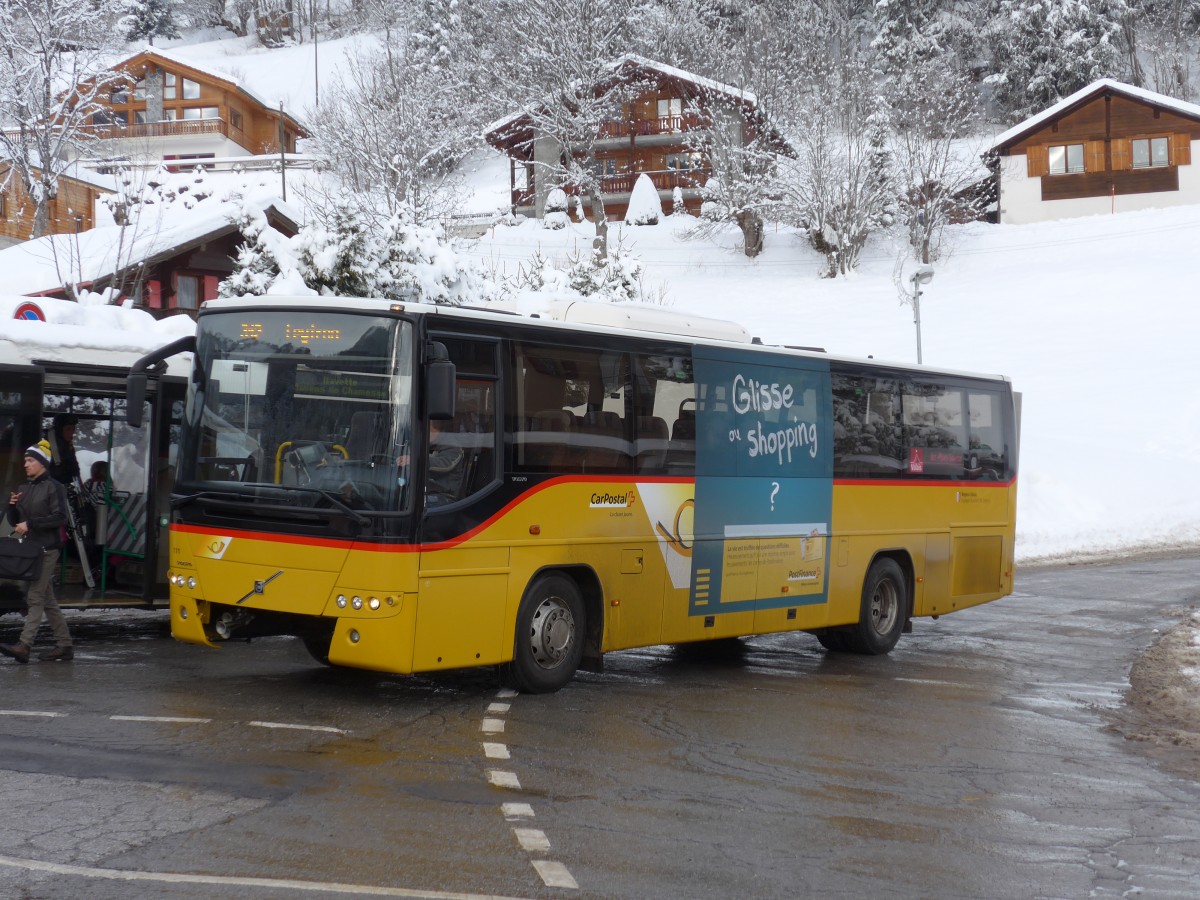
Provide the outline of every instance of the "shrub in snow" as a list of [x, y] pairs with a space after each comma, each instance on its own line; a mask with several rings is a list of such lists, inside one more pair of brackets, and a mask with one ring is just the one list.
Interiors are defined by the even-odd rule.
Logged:
[[672, 210], [671, 215], [678, 216], [687, 214], [687, 210], [684, 203], [681, 186], [674, 186], [672, 194]]
[[598, 253], [580, 254], [571, 259], [566, 273], [569, 288], [584, 296], [611, 302], [632, 301], [640, 298], [641, 263], [635, 257], [618, 247], [605, 258], [601, 258]]
[[657, 225], [661, 216], [661, 203], [656, 189], [649, 175], [643, 172], [638, 177], [632, 190], [625, 218], [625, 224], [634, 225]]
[[568, 213], [568, 201], [566, 193], [560, 188], [554, 188], [547, 195], [543, 220], [543, 227], [553, 230], [560, 230], [570, 225]]
[[584, 207], [582, 197], [577, 195], [574, 199], [576, 221], [580, 223], [585, 221]]
[[707, 180], [701, 191], [702, 202], [701, 207], [701, 218], [715, 222], [724, 221], [729, 218], [730, 211], [723, 199], [723, 190], [720, 180], [714, 176]]

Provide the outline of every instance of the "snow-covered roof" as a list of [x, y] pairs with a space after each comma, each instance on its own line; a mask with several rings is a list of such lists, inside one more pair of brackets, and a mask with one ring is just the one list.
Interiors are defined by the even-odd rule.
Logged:
[[[611, 62], [605, 68], [614, 74], [627, 64], [633, 64], [640, 68], [657, 72], [668, 77], [693, 84], [704, 91], [721, 93], [737, 99], [749, 107], [757, 107], [757, 96], [751, 91], [711, 79], [635, 54], [625, 54]], [[486, 135], [512, 124], [528, 114], [528, 110], [517, 110], [485, 126], [481, 132]]]
[[83, 285], [90, 285], [142, 262], [156, 260], [179, 249], [228, 232], [234, 228], [239, 211], [248, 203], [262, 210], [272, 209], [295, 222], [300, 222], [300, 215], [277, 198], [264, 196], [255, 199], [219, 200], [211, 198], [186, 211], [171, 207], [146, 207], [137, 225], [124, 228], [115, 225], [96, 228], [74, 234], [49, 235], [0, 249], [0, 271], [4, 271], [4, 288], [7, 293], [31, 296], [57, 291], [68, 281]]
[[1100, 79], [1086, 86], [1039, 113], [1015, 125], [997, 137], [988, 152], [999, 149], [1041, 125], [1058, 117], [1080, 101], [1107, 90], [1178, 112], [1183, 115], [1200, 120], [1200, 106], [1173, 98], [1169, 96], [1109, 79]]

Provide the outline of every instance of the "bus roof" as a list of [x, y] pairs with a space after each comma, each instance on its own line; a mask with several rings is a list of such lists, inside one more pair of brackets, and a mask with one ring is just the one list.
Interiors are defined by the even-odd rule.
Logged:
[[688, 343], [748, 347], [791, 355], [831, 360], [846, 363], [965, 377], [1008, 380], [1005, 376], [940, 368], [912, 363], [828, 354], [820, 348], [765, 344], [736, 322], [691, 315], [651, 305], [635, 303], [610, 303], [582, 300], [551, 300], [536, 308], [517, 309], [510, 305], [498, 303], [490, 306], [461, 306], [365, 298], [273, 295], [268, 297], [255, 296], [205, 301], [200, 312], [246, 308], [281, 308], [329, 310], [333, 302], [339, 311], [401, 312], [413, 315], [442, 316], [510, 324], [516, 318], [541, 327], [575, 332], [611, 332], [644, 338], [648, 335], [676, 337]]

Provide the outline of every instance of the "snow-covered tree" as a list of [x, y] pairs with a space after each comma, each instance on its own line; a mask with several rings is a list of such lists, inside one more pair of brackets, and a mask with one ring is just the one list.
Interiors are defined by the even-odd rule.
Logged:
[[95, 138], [87, 127], [114, 85], [127, 77], [108, 68], [113, 35], [109, 24], [115, 9], [113, 0], [80, 3], [75, 0], [6, 0], [0, 8], [0, 153], [8, 165], [7, 175], [0, 179], [0, 189], [6, 188], [10, 178], [16, 178], [34, 205], [32, 238], [48, 233], [50, 202], [57, 196], [59, 177]]
[[152, 46], [156, 37], [172, 39], [180, 37], [177, 4], [176, 0], [118, 0], [122, 14], [116, 25], [123, 39], [131, 42], [144, 40]]
[[401, 206], [380, 228], [373, 213], [356, 205], [350, 198], [344, 198], [321, 212], [290, 239], [271, 229], [260, 211], [246, 206], [238, 223], [248, 240], [240, 249], [234, 273], [220, 285], [220, 296], [306, 291], [324, 296], [359, 296], [453, 304], [488, 298], [493, 290], [465, 259], [461, 257], [439, 227], [417, 224], [411, 209]]
[[1106, 77], [1121, 78], [1125, 71], [1125, 57], [1121, 45], [1123, 37], [1122, 22], [1129, 10], [1125, 0], [1001, 0], [988, 32], [991, 40], [994, 72], [986, 78], [1012, 121], [1019, 121], [1044, 109], [1095, 80]]

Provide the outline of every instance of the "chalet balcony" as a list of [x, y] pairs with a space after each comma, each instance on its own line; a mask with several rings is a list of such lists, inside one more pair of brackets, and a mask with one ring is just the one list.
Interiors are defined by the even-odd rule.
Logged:
[[604, 122], [598, 130], [598, 138], [617, 138], [635, 136], [668, 135], [708, 127], [701, 117], [693, 115], [686, 116], [667, 116], [649, 119]]
[[240, 130], [232, 129], [224, 119], [216, 118], [178, 120], [129, 125], [111, 124], [87, 126], [79, 130], [84, 134], [99, 140], [119, 140], [210, 135], [219, 135], [237, 141], [244, 136]]

